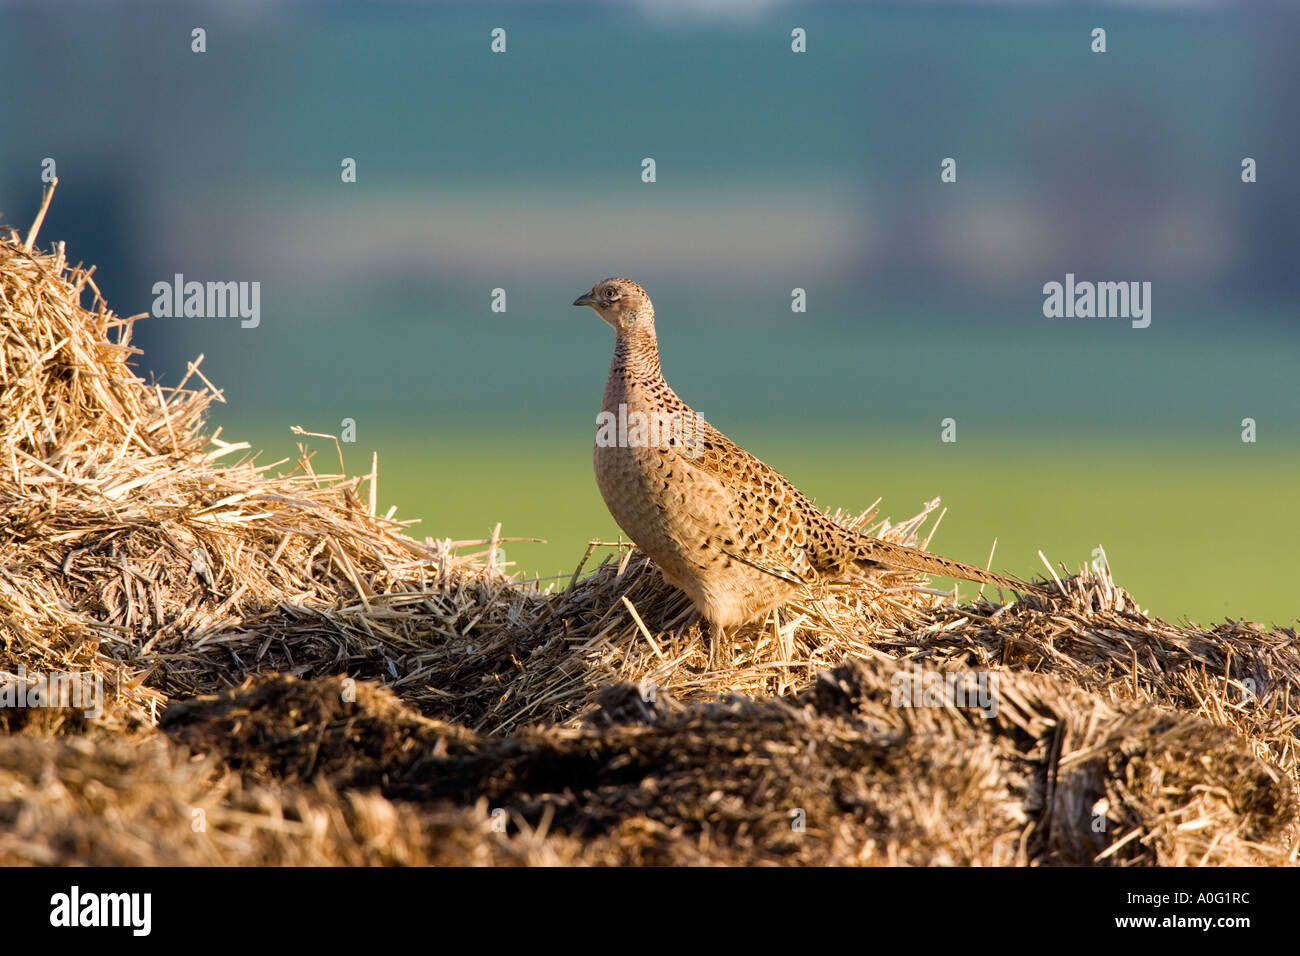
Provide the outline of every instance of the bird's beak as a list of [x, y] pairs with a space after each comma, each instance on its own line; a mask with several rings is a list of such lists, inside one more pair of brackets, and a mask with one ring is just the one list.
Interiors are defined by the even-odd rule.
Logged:
[[576, 299], [571, 303], [575, 306], [590, 306], [594, 304], [595, 299], [591, 292], [587, 292]]

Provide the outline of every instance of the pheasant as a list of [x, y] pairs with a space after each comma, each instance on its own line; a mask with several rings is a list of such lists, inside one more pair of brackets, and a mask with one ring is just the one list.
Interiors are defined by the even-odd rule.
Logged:
[[616, 331], [615, 349], [605, 388], [594, 452], [595, 477], [604, 501], [617, 524], [659, 568], [667, 581], [687, 594], [710, 629], [710, 662], [727, 629], [761, 618], [809, 583], [847, 581], [873, 570], [892, 568], [956, 577], [1027, 593], [1046, 593], [1034, 584], [850, 530], [823, 513], [782, 475], [720, 433], [680, 399], [664, 379], [660, 365], [652, 304], [643, 287], [626, 278], [607, 278], [573, 301], [575, 306], [589, 306]]

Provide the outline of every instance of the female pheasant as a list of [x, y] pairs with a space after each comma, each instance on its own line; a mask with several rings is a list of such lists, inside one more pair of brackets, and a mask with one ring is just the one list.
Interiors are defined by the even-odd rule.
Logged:
[[642, 286], [626, 278], [607, 278], [572, 303], [590, 307], [616, 331], [615, 349], [606, 384], [594, 451], [594, 470], [602, 497], [618, 525], [660, 569], [667, 580], [687, 594], [712, 630], [715, 649], [726, 629], [760, 618], [790, 597], [799, 587], [817, 581], [845, 581], [873, 569], [898, 568], [983, 582], [1016, 591], [1042, 593], [1042, 589], [1019, 580], [856, 532], [837, 524], [776, 471], [722, 435], [679, 398], [661, 375], [652, 303]]

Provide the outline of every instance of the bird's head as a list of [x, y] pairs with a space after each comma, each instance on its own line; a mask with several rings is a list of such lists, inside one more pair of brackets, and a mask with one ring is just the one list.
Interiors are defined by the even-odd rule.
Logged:
[[595, 284], [590, 291], [579, 297], [572, 304], [576, 306], [589, 306], [606, 322], [618, 331], [630, 331], [637, 328], [653, 327], [654, 313], [650, 300], [644, 289], [634, 281], [624, 278], [606, 278]]

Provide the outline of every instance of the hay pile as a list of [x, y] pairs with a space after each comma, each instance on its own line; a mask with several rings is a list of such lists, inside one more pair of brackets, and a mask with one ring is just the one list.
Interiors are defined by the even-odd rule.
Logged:
[[[481, 542], [417, 541], [374, 507], [376, 477], [318, 472], [307, 446], [293, 465], [262, 463], [205, 429], [204, 411], [221, 396], [193, 362], [178, 388], [150, 386], [130, 370], [132, 322], [108, 311], [88, 270], [68, 265], [61, 245], [42, 253], [11, 231], [0, 243], [0, 685], [34, 673], [92, 671], [105, 679], [106, 716], [91, 721], [72, 707], [0, 710], [0, 862], [261, 863], [1287, 863], [1296, 859], [1300, 645], [1295, 632], [1234, 623], [1206, 632], [1149, 619], [1103, 570], [1057, 580], [1055, 601], [955, 603], [904, 571], [800, 595], [776, 621], [740, 632], [728, 664], [712, 671], [688, 602], [635, 550], [620, 548], [584, 577], [594, 546], [566, 585], [548, 593], [492, 564], [500, 532]], [[895, 707], [899, 672], [988, 671], [1000, 678], [996, 717], [952, 706]], [[841, 519], [900, 543], [919, 543], [935, 505], [897, 526], [867, 514]]]
[[[193, 362], [178, 388], [146, 385], [129, 367], [131, 320], [109, 313], [86, 270], [67, 268], [61, 246], [47, 256], [26, 253], [15, 236], [0, 246], [0, 300], [4, 321], [0, 371], [0, 535], [0, 610], [21, 622], [29, 671], [93, 667], [111, 682], [115, 715], [129, 721], [155, 723], [161, 702], [236, 686], [249, 674], [282, 671], [301, 675], [342, 672], [387, 683], [423, 712], [502, 732], [530, 721], [561, 722], [590, 708], [599, 689], [618, 679], [657, 680], [679, 693], [732, 689], [775, 694], [811, 677], [817, 666], [834, 664], [846, 648], [870, 649], [861, 621], [914, 621], [940, 599], [915, 590], [916, 574], [888, 574], [865, 590], [842, 589], [829, 602], [819, 595], [791, 608], [814, 625], [756, 637], [742, 647], [725, 683], [704, 673], [699, 629], [685, 633], [689, 604], [631, 551], [554, 596], [515, 583], [489, 560], [502, 540], [417, 542], [405, 534], [403, 523], [375, 514], [375, 474], [354, 478], [316, 472], [308, 450], [286, 475], [247, 456], [223, 465], [249, 446], [204, 433], [204, 411], [220, 396]], [[875, 530], [910, 544], [929, 509], [902, 526]], [[632, 607], [647, 625], [679, 634], [658, 645], [644, 639]], [[854, 624], [831, 646], [821, 639], [837, 617]], [[87, 290], [94, 293], [95, 312], [80, 307]]]
[[[464, 614], [481, 605], [495, 607], [491, 626], [515, 619], [531, 599], [481, 563], [485, 552], [466, 554], [464, 542], [419, 543], [401, 533], [401, 523], [374, 514], [373, 479], [316, 474], [307, 452], [289, 474], [274, 474], [281, 461], [258, 466], [250, 456], [221, 465], [247, 448], [204, 433], [203, 412], [220, 396], [193, 362], [178, 388], [145, 384], [128, 366], [132, 324], [106, 310], [88, 270], [68, 268], [61, 245], [48, 255], [29, 253], [13, 232], [0, 249], [0, 609], [12, 630], [0, 666], [25, 661], [29, 671], [90, 668], [107, 676], [114, 718], [153, 724], [164, 701], [237, 684], [249, 673], [275, 670], [413, 677], [416, 659], [438, 631], [470, 634], [474, 625]], [[372, 492], [363, 504], [360, 487], [368, 481]], [[80, 304], [92, 292], [94, 311]]]

